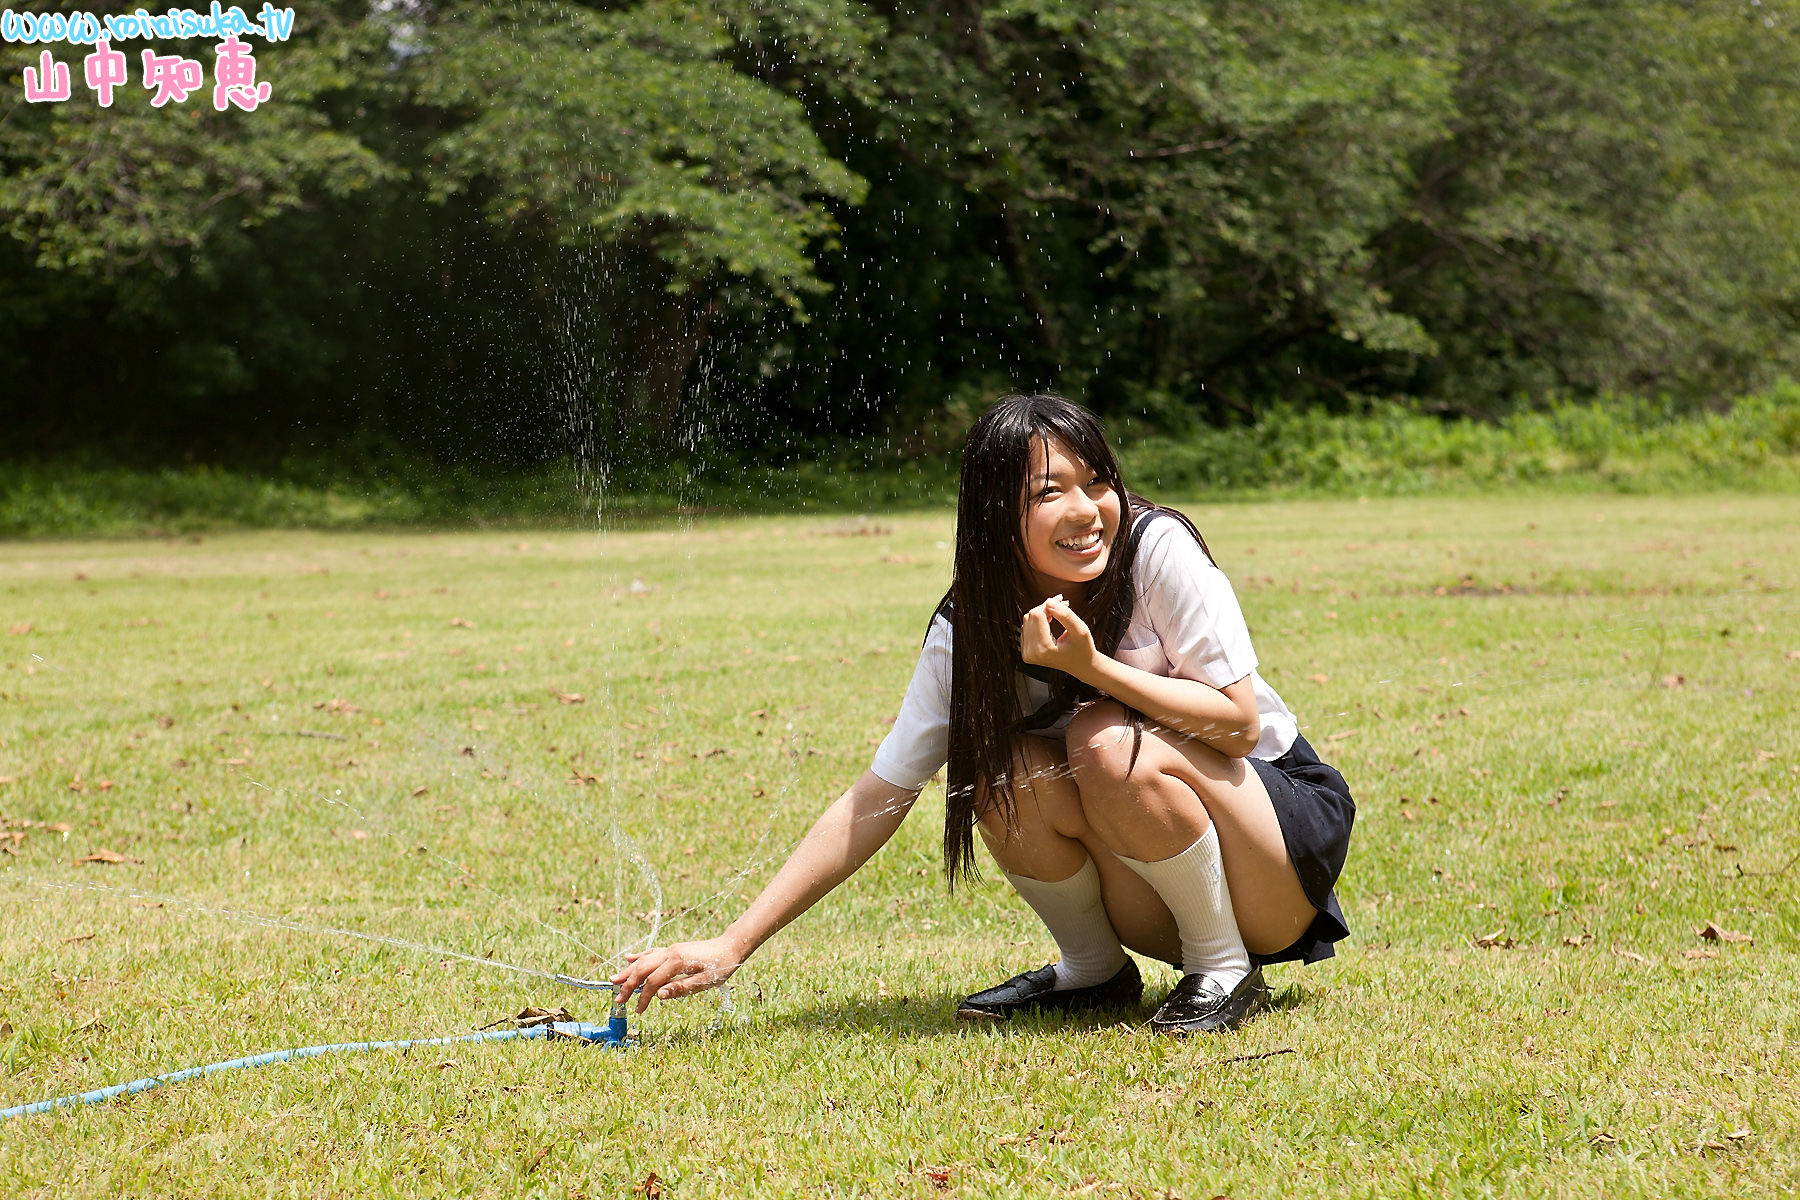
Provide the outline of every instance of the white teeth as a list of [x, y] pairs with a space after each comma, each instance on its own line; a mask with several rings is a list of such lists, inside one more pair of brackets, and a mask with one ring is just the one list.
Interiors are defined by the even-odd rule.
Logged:
[[1058, 541], [1057, 545], [1069, 550], [1083, 550], [1097, 544], [1101, 537], [1100, 531], [1091, 531], [1077, 537]]

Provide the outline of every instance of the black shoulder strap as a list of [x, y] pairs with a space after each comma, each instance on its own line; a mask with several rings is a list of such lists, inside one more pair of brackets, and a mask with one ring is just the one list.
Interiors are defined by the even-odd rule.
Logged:
[[1217, 560], [1212, 554], [1204, 536], [1187, 516], [1179, 511], [1152, 504], [1139, 512], [1134, 518], [1132, 526], [1132, 541], [1131, 548], [1134, 554], [1137, 540], [1141, 538], [1142, 532], [1150, 521], [1158, 517], [1167, 517], [1175, 520], [1185, 528], [1195, 539], [1210, 562], [1217, 566]]
[[929, 640], [931, 627], [940, 615], [954, 628], [954, 608], [948, 593], [934, 610], [931, 617], [928, 621], [925, 635], [921, 642], [921, 647]]

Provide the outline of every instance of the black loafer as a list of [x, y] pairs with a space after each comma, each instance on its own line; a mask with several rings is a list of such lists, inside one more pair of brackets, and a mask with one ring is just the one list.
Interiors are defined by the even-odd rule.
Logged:
[[1201, 974], [1184, 975], [1152, 1018], [1151, 1027], [1155, 1033], [1174, 1035], [1228, 1031], [1235, 1028], [1251, 1016], [1269, 1006], [1270, 994], [1259, 966], [1254, 969], [1228, 993]]
[[1128, 957], [1124, 965], [1110, 978], [1102, 983], [1057, 991], [1053, 964], [1020, 974], [998, 985], [967, 997], [956, 1012], [957, 1017], [966, 1020], [1008, 1020], [1016, 1012], [1073, 1012], [1135, 1005], [1141, 1001], [1143, 986], [1136, 962]]

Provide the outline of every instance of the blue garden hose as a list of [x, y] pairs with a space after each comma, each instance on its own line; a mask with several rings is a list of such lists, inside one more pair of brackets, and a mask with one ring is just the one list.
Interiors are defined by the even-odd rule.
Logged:
[[214, 1072], [303, 1059], [328, 1054], [447, 1046], [460, 1043], [541, 1038], [573, 1039], [584, 1043], [618, 1047], [628, 1045], [627, 1022], [623, 1005], [615, 1005], [605, 1025], [585, 1022], [557, 1022], [516, 1029], [496, 1030], [433, 1038], [321, 1045], [284, 1050], [218, 1062], [141, 1079], [93, 1091], [2, 1109], [0, 1119], [38, 1114], [62, 1107], [98, 1103]]

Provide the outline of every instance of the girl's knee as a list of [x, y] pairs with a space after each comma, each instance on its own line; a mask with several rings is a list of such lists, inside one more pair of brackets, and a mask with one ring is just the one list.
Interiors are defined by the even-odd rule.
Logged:
[[1211, 823], [1213, 780], [1200, 772], [1182, 770], [1180, 762], [1172, 761], [1165, 734], [1155, 727], [1134, 727], [1121, 704], [1106, 702], [1085, 707], [1068, 726], [1068, 758], [1076, 780], [1086, 824], [1116, 853], [1137, 857], [1145, 830], [1162, 833], [1176, 826], [1196, 835]]
[[1068, 760], [1080, 790], [1089, 794], [1111, 790], [1127, 782], [1136, 765], [1132, 762], [1134, 745], [1140, 740], [1122, 705], [1109, 701], [1087, 705], [1071, 719], [1067, 732]]

